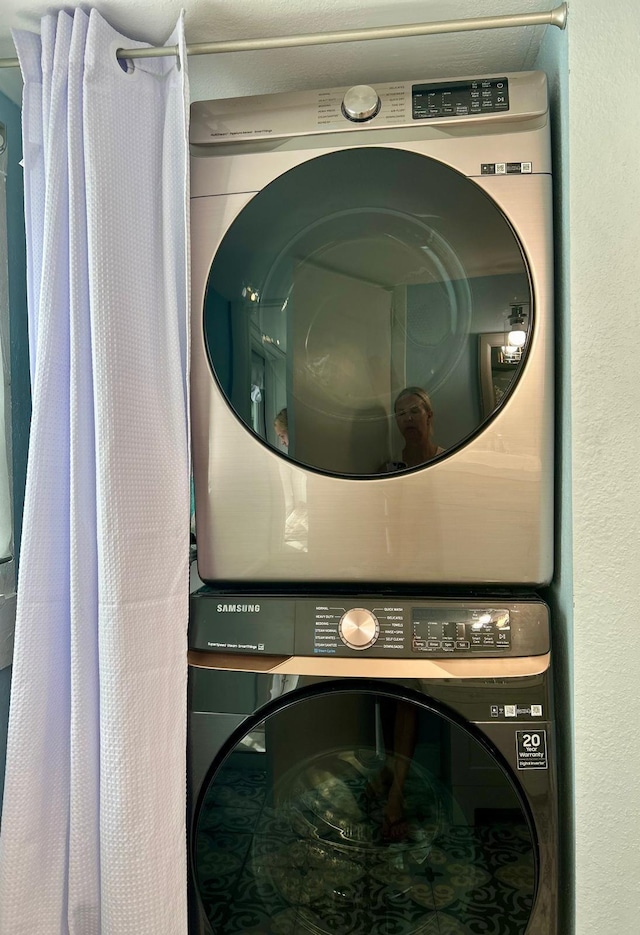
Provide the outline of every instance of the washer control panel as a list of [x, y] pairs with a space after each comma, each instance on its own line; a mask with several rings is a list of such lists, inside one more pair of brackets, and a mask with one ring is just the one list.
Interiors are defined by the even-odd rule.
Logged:
[[[471, 608], [399, 602], [366, 606], [350, 607], [340, 602], [307, 606], [304, 616], [313, 614], [313, 654], [345, 655], [344, 649], [360, 652], [367, 649], [369, 655], [388, 657], [425, 655], [441, 657], [450, 655], [488, 653], [502, 653], [511, 649], [511, 612], [507, 606], [483, 605]], [[309, 628], [302, 624], [298, 613], [296, 631], [300, 642], [305, 643], [305, 635]]]
[[507, 598], [455, 600], [442, 598], [420, 599], [388, 595], [336, 595], [314, 598], [307, 595], [219, 591], [204, 586], [190, 597], [189, 648], [195, 651], [278, 655], [398, 658], [413, 659], [459, 657], [540, 655], [549, 651], [548, 609], [545, 603], [534, 597], [518, 600]]

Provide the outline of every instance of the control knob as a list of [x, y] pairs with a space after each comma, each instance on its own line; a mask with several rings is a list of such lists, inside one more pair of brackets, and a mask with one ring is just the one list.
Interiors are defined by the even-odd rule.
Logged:
[[381, 103], [380, 99], [376, 91], [372, 87], [365, 85], [351, 87], [345, 94], [342, 105], [342, 111], [345, 117], [354, 122], [364, 122], [371, 119], [376, 116], [380, 109]]
[[347, 646], [355, 650], [363, 650], [368, 648], [376, 642], [379, 634], [379, 623], [374, 614], [368, 610], [361, 608], [353, 608], [346, 612], [340, 620], [338, 629], [340, 637]]

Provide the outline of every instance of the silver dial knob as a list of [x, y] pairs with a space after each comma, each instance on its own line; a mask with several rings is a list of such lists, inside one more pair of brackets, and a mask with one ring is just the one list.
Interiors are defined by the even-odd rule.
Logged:
[[361, 608], [353, 608], [345, 613], [342, 617], [339, 624], [339, 634], [344, 643], [349, 647], [356, 650], [363, 650], [368, 648], [376, 642], [379, 634], [379, 623], [374, 614], [368, 610]]
[[377, 93], [372, 87], [364, 85], [351, 87], [344, 96], [342, 107], [343, 114], [349, 119], [356, 122], [363, 122], [372, 119], [379, 111], [381, 104], [380, 99]]

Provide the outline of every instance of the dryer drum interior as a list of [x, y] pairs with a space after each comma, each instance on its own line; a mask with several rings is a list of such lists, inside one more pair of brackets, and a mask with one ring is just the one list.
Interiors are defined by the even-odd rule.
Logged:
[[534, 822], [510, 767], [494, 745], [447, 709], [398, 686], [349, 687], [345, 682], [270, 703], [266, 718], [249, 720], [233, 737], [203, 783], [193, 822], [192, 847], [193, 876], [202, 914], [214, 932], [236, 935], [467, 935], [488, 930], [500, 935], [526, 935], [537, 895], [538, 847]]

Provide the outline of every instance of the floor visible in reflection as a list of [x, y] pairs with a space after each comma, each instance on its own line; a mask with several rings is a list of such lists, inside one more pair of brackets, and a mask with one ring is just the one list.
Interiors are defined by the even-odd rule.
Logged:
[[[465, 825], [439, 819], [430, 802], [411, 803], [411, 788], [407, 788], [408, 823], [404, 839], [390, 844], [380, 837], [382, 807], [363, 785], [331, 782], [324, 790], [321, 780], [306, 794], [301, 794], [293, 806], [269, 804], [265, 798], [266, 781], [264, 771], [227, 769], [223, 781], [213, 784], [200, 812], [197, 835], [196, 875], [201, 902], [214, 932], [229, 935], [476, 935], [525, 935], [534, 895], [534, 871], [530, 837], [526, 826], [515, 823]], [[324, 791], [332, 810], [326, 808], [322, 823], [316, 820]]]

